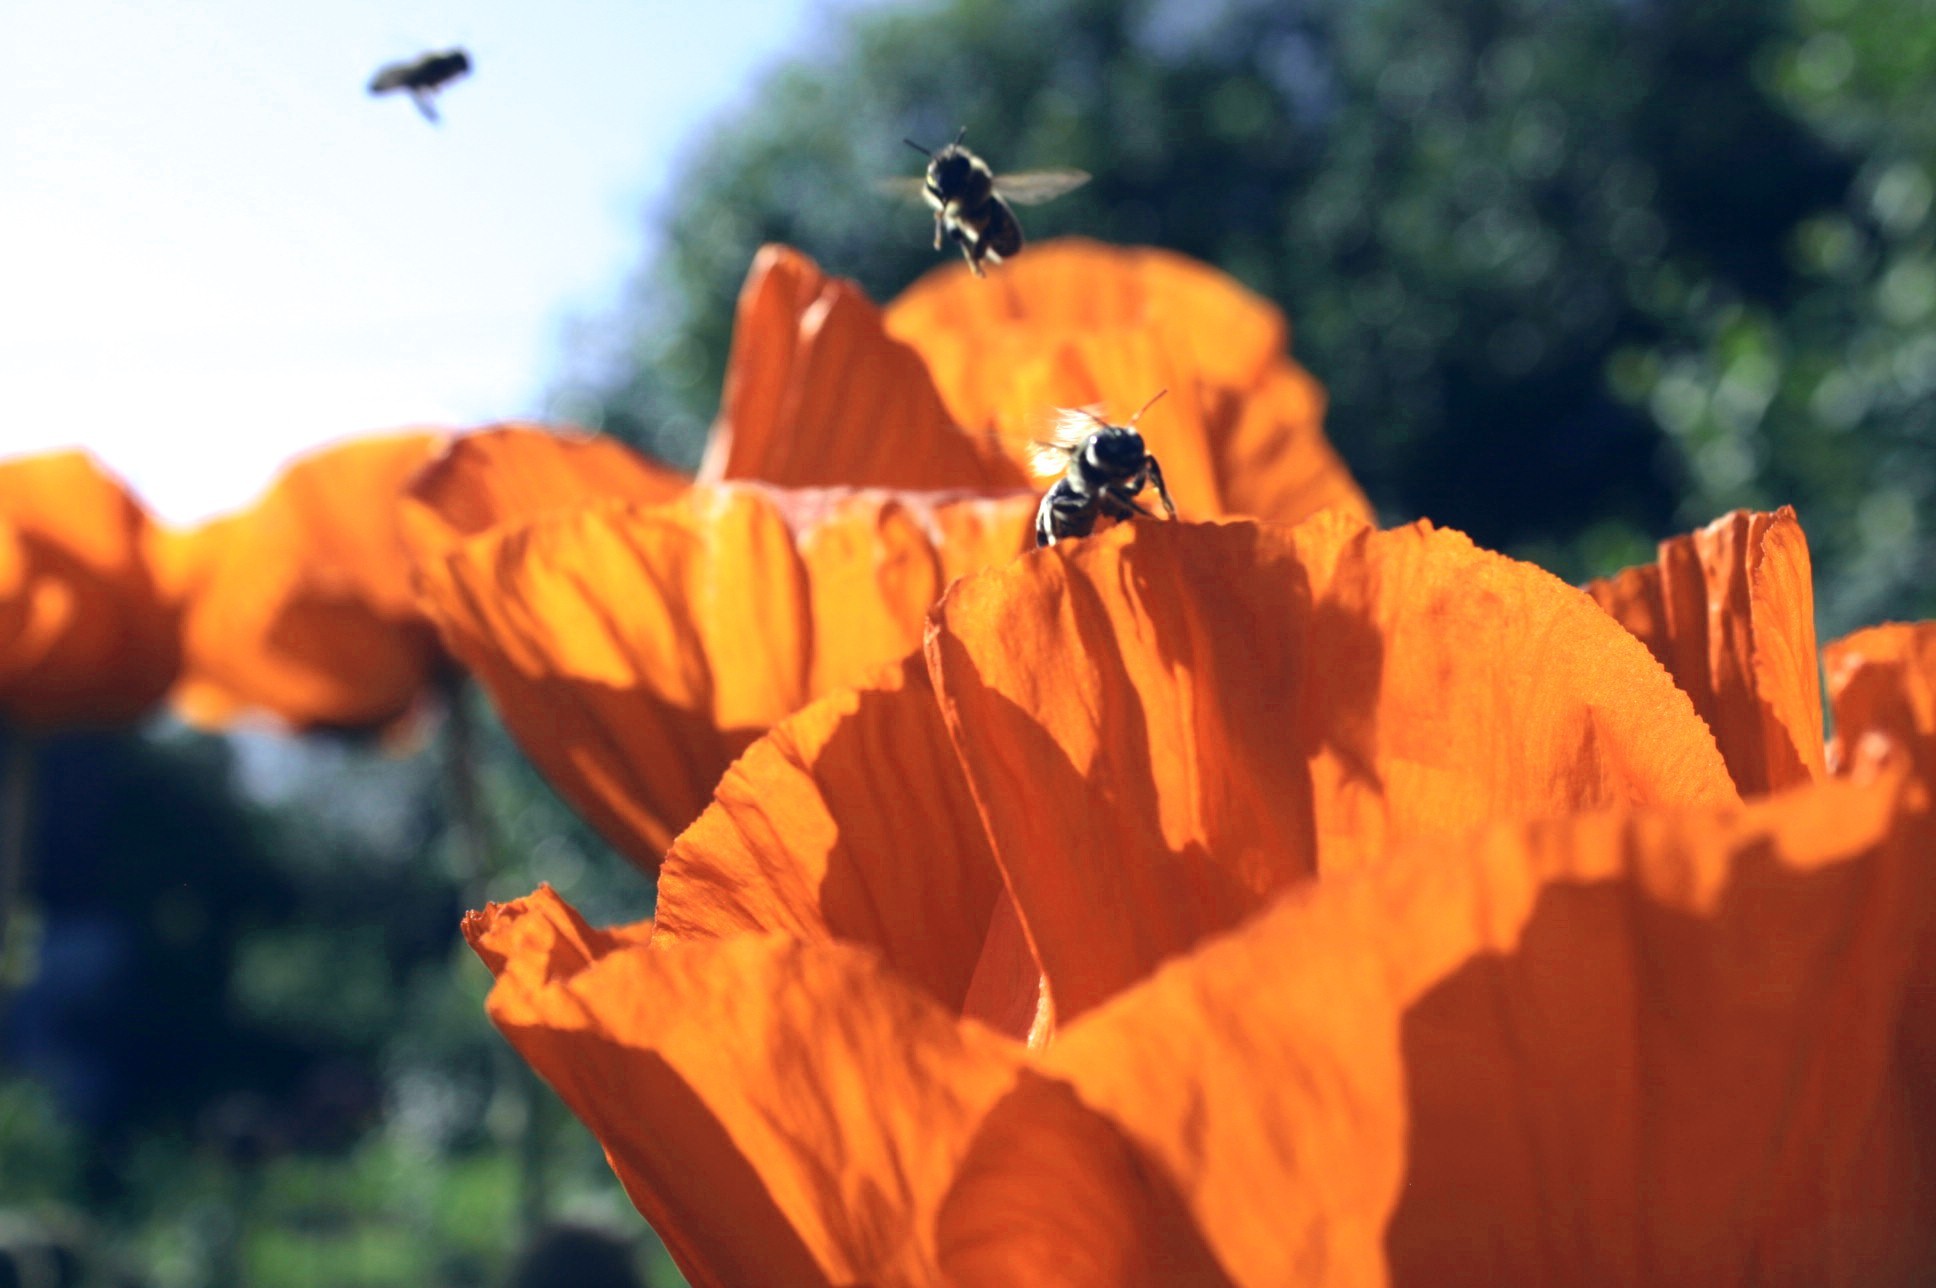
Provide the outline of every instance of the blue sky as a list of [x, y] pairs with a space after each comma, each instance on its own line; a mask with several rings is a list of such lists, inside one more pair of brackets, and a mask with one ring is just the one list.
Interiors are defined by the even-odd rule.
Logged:
[[[644, 250], [643, 215], [668, 196], [670, 169], [697, 127], [740, 98], [757, 73], [818, 38], [834, 0], [706, 0], [699, 4], [611, 0], [333, 0], [326, 4], [0, 0], [0, 455], [77, 443], [91, 448], [167, 518], [183, 523], [246, 502], [287, 456], [334, 437], [409, 424], [466, 424], [538, 412], [570, 319], [600, 313]], [[369, 99], [362, 88], [377, 64], [454, 44], [468, 48], [477, 70], [443, 94], [441, 127], [424, 122], [405, 98]]]

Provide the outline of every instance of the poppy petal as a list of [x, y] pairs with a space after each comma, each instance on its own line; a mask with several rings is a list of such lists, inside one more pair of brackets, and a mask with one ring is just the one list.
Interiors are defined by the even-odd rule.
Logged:
[[529, 518], [552, 509], [615, 500], [652, 503], [674, 499], [690, 481], [669, 467], [653, 462], [614, 438], [512, 423], [455, 436], [414, 478], [407, 489], [406, 528], [414, 552], [428, 552], [501, 523]]
[[709, 808], [673, 843], [660, 876], [657, 935], [666, 943], [771, 932], [808, 942], [846, 941], [873, 947], [896, 974], [956, 1013], [969, 1014], [1023, 1041], [1036, 1019], [1041, 977], [1022, 939], [1000, 935], [996, 914], [1008, 901], [918, 654], [898, 663], [868, 689], [839, 691], [789, 718], [752, 746], [723, 776]]
[[[1412, 847], [1352, 879], [1290, 893], [1264, 914], [1067, 1027], [1041, 1063], [1136, 1148], [1145, 1194], [1115, 1195], [1114, 1207], [1162, 1210], [1173, 1193], [1232, 1280], [1250, 1284], [1924, 1282], [1936, 1268], [1936, 1200], [1924, 1181], [1932, 1113], [1929, 1009], [1910, 1003], [1936, 982], [1936, 832], [1923, 795], [1886, 783], [1813, 785], [1741, 808], [1625, 813], [1498, 827], [1450, 846]], [[1033, 1148], [1012, 1162], [1010, 1188], [1033, 1156], [1095, 1153], [1066, 1111], [1004, 1125]], [[1037, 1191], [1054, 1221], [1073, 1185]], [[998, 1240], [1000, 1228], [968, 1211], [951, 1218]], [[1137, 1173], [1118, 1167], [1095, 1183], [1121, 1185]], [[977, 1147], [969, 1155], [986, 1170], [1002, 1164]], [[1072, 1239], [1095, 1225], [1068, 1213]], [[981, 1176], [980, 1188], [999, 1198], [1000, 1177]]]
[[175, 612], [158, 580], [159, 531], [137, 499], [84, 452], [66, 451], [0, 461], [0, 676], [0, 722], [38, 729], [122, 724], [152, 709], [174, 679], [181, 661]]
[[1044, 438], [1051, 409], [1099, 404], [1118, 425], [1159, 391], [1168, 391], [1140, 425], [1181, 511], [1195, 518], [1237, 513], [1291, 523], [1332, 507], [1368, 518], [1372, 511], [1321, 431], [1322, 393], [1314, 380], [1284, 356], [1287, 329], [1279, 310], [1213, 268], [1167, 252], [1067, 239], [1032, 245], [1026, 255], [983, 282], [955, 269], [937, 270], [912, 286], [887, 311], [887, 329], [919, 350], [958, 423], [992, 430], [1013, 458], [1026, 464], [1030, 442]]
[[413, 432], [349, 440], [296, 460], [249, 510], [219, 518], [173, 539], [171, 561], [185, 604], [183, 676], [172, 697], [177, 710], [191, 722], [214, 728], [256, 713], [296, 728], [375, 729], [401, 721], [420, 703], [441, 662], [433, 634], [416, 609], [403, 528], [402, 497], [411, 477], [440, 449], [442, 434]]
[[1026, 542], [1034, 501], [1025, 495], [988, 499], [881, 493], [798, 494], [737, 484], [695, 487], [677, 503], [662, 506], [608, 505], [494, 529], [422, 565], [423, 605], [452, 651], [483, 683], [517, 739], [561, 793], [631, 860], [653, 871], [673, 837], [701, 813], [726, 766], [758, 735], [820, 694], [854, 683], [919, 646], [926, 609], [956, 575], [1012, 557]]
[[699, 477], [708, 482], [748, 478], [789, 487], [849, 486], [918, 490], [1016, 487], [1025, 481], [1024, 473], [997, 451], [958, 429], [938, 396], [918, 354], [886, 333], [879, 311], [852, 282], [826, 276], [810, 260], [783, 246], [762, 248], [741, 294], [720, 419], [713, 430]]
[[1233, 925], [1286, 885], [1378, 856], [1400, 839], [1455, 836], [1495, 818], [1554, 816], [1612, 803], [1732, 801], [1737, 796], [1706, 727], [1641, 645], [1577, 591], [1533, 567], [1478, 549], [1460, 534], [1420, 525], [1381, 533], [1332, 514], [1301, 525], [1138, 523], [1054, 548], [956, 584], [936, 610], [927, 653], [946, 719], [1008, 884], [1045, 967], [1064, 1023], [1204, 937]]
[[466, 934], [498, 977], [487, 1006], [498, 1027], [596, 1135], [633, 1200], [694, 1286], [760, 1283], [915, 1285], [938, 1281], [932, 1220], [980, 1115], [1012, 1082], [1021, 1049], [977, 1025], [963, 1022], [896, 978], [873, 953], [840, 944], [807, 945], [771, 935], [691, 940], [667, 950], [594, 932], [546, 888], [527, 898], [467, 918]]
[[[930, 271], [898, 297], [886, 312], [888, 331], [926, 353], [931, 340], [948, 336], [996, 336], [1025, 327], [1039, 334], [1073, 336], [1110, 328], [1158, 329], [1166, 345], [1208, 382], [1236, 387], [1251, 384], [1285, 348], [1289, 330], [1276, 307], [1215, 268], [1173, 252], [1147, 247], [1119, 247], [1081, 238], [1061, 238], [1030, 244], [1025, 254], [984, 279], [974, 278], [959, 264]], [[967, 423], [985, 422], [993, 408], [976, 396], [986, 385], [968, 360], [930, 365], [947, 404]]]
[[1209, 436], [1209, 449], [1223, 512], [1294, 523], [1329, 508], [1370, 520], [1374, 510], [1322, 430], [1326, 398], [1323, 388], [1306, 370], [1290, 359], [1280, 359], [1268, 369], [1260, 381], [1242, 394], [1222, 390], [1205, 413]]
[[1805, 537], [1791, 507], [1772, 513], [1734, 511], [1695, 533], [1661, 542], [1657, 563], [1633, 568], [1585, 587], [1598, 603], [1649, 648], [1707, 720], [1741, 792], [1755, 796], [1817, 779], [1826, 773], [1809, 557]]
[[1936, 622], [1888, 624], [1865, 629], [1826, 647], [1824, 657], [1836, 733], [1827, 758], [1836, 773], [1844, 775], [1871, 772], [1881, 764], [1900, 758], [1916, 765], [1927, 781], [1936, 782]]

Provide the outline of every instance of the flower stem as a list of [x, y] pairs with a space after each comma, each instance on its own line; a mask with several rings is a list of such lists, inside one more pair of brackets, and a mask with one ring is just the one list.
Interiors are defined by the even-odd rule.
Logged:
[[[445, 775], [453, 826], [456, 832], [462, 894], [467, 908], [483, 907], [491, 881], [503, 849], [480, 784], [478, 733], [471, 705], [471, 683], [461, 675], [453, 677], [446, 686]], [[507, 1080], [518, 1108], [513, 1145], [517, 1168], [517, 1218], [521, 1245], [528, 1246], [546, 1219], [548, 1208], [546, 1178], [550, 1131], [546, 1110], [549, 1091], [507, 1042], [498, 1047], [498, 1076]]]
[[21, 730], [0, 728], [0, 1010], [10, 994], [12, 934], [27, 881], [30, 859], [31, 810], [35, 775], [35, 748], [29, 735]]
[[469, 682], [461, 676], [450, 681], [446, 687], [445, 772], [453, 825], [457, 833], [460, 883], [467, 907], [482, 907], [494, 867], [497, 848], [493, 828], [483, 798], [479, 780], [476, 729], [469, 702], [470, 692]]

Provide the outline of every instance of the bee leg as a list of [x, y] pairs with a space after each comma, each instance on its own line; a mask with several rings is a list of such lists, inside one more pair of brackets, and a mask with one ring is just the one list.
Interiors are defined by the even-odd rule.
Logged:
[[1155, 489], [1167, 515], [1173, 521], [1176, 517], [1176, 509], [1165, 484], [1160, 466], [1154, 456], [1146, 456], [1145, 467], [1147, 474]]
[[985, 276], [978, 250], [978, 243], [970, 239], [963, 238], [961, 244], [964, 258], [974, 275], [979, 278]]
[[1111, 486], [1098, 494], [1099, 505], [1103, 513], [1114, 519], [1130, 519], [1136, 517], [1155, 518], [1154, 513], [1117, 487]]
[[936, 252], [941, 251], [944, 241], [944, 215], [942, 211], [936, 210], [934, 218], [934, 240], [933, 247]]

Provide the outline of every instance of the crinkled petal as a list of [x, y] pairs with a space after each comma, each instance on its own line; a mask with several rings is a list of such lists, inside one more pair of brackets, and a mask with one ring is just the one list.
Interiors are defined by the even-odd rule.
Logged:
[[433, 634], [416, 609], [403, 531], [403, 494], [411, 478], [442, 447], [442, 434], [414, 432], [350, 440], [299, 459], [286, 469], [254, 506], [174, 537], [169, 563], [184, 601], [184, 667], [172, 701], [186, 719], [209, 727], [261, 714], [295, 728], [375, 729], [400, 721], [422, 700], [442, 661]]
[[1301, 526], [1135, 523], [958, 583], [936, 611], [928, 659], [958, 753], [1064, 1022], [1141, 977], [1164, 958], [1238, 922], [1289, 883], [1362, 863], [1404, 839], [1451, 838], [1497, 818], [1554, 816], [1612, 803], [1731, 801], [1736, 795], [1709, 731], [1643, 647], [1580, 593], [1535, 568], [1476, 548], [1462, 535], [1422, 525], [1381, 533], [1334, 515]]
[[878, 493], [802, 496], [742, 484], [695, 487], [677, 503], [661, 506], [609, 505], [499, 528], [463, 543], [421, 568], [422, 603], [453, 653], [481, 680], [519, 742], [566, 798], [627, 856], [652, 871], [676, 834], [700, 814], [726, 766], [760, 733], [823, 693], [854, 683], [919, 646], [925, 611], [955, 576], [1011, 558], [1026, 542], [1034, 501], [1026, 495], [980, 498]]
[[1865, 629], [1827, 646], [1823, 654], [1836, 731], [1827, 757], [1836, 774], [1865, 774], [1890, 761], [1903, 760], [1915, 765], [1928, 782], [1936, 782], [1936, 623], [1888, 624]]
[[973, 1016], [1023, 1041], [1037, 1020], [1041, 975], [1023, 941], [918, 654], [892, 667], [874, 687], [842, 690], [785, 720], [728, 768], [708, 809], [673, 843], [660, 876], [657, 934], [666, 943], [753, 933], [778, 933], [807, 942], [847, 941], [874, 948], [890, 968], [952, 1011]]
[[1735, 510], [1698, 532], [1661, 542], [1657, 563], [1633, 568], [1586, 587], [1598, 603], [1647, 645], [1708, 722], [1741, 792], [1760, 795], [1824, 776], [1821, 694], [1817, 660], [1810, 562], [1805, 537], [1791, 507], [1770, 514]]
[[449, 544], [502, 523], [526, 519], [551, 510], [608, 501], [661, 502], [676, 498], [690, 482], [683, 474], [639, 454], [614, 438], [512, 423], [455, 436], [413, 479], [406, 492], [405, 527], [415, 557], [425, 558]]
[[0, 461], [0, 723], [39, 729], [120, 724], [137, 718], [156, 704], [175, 677], [180, 661], [176, 614], [157, 578], [158, 530], [139, 501], [83, 451], [66, 451]]
[[548, 889], [466, 919], [466, 934], [498, 978], [487, 1005], [495, 1023], [596, 1135], [633, 1200], [694, 1285], [927, 1284], [938, 1282], [933, 1218], [977, 1122], [1012, 1082], [1021, 1049], [975, 1024], [962, 1021], [898, 979], [872, 952], [840, 944], [806, 944], [771, 935], [685, 941], [670, 949], [647, 946], [633, 930], [616, 937], [591, 930]]
[[[1063, 1228], [1070, 1244], [1034, 1283], [1094, 1283], [1056, 1269], [1108, 1257], [1119, 1232], [1093, 1214], [1140, 1210], [1176, 1239], [1177, 1208], [1235, 1284], [1920, 1283], [1936, 1272], [1931, 1013], [1922, 1001], [1936, 982], [1936, 837], [1924, 795], [1886, 783], [1813, 785], [1742, 808], [1630, 812], [1498, 827], [1455, 844], [1411, 847], [1357, 876], [1285, 895], [1270, 910], [1067, 1027], [1039, 1066], [1122, 1136], [1100, 1149], [1098, 1125], [1050, 1097], [1011, 1098], [987, 1119], [1015, 1148], [971, 1147], [962, 1185], [944, 1207], [941, 1230], [978, 1230], [977, 1264], [998, 1265], [1003, 1242], [1039, 1248], [1039, 1229]], [[1009, 1229], [976, 1209], [1017, 1203], [1040, 1159], [1085, 1174], [1034, 1188], [1032, 1213]]]
[[781, 246], [768, 246], [759, 253], [742, 292], [719, 421], [714, 427], [699, 477], [709, 482], [748, 478], [789, 487], [851, 486], [918, 490], [1015, 487], [1024, 482], [1024, 473], [989, 444], [960, 430], [943, 405], [918, 354], [886, 333], [879, 311], [852, 282], [826, 276], [809, 259]]

